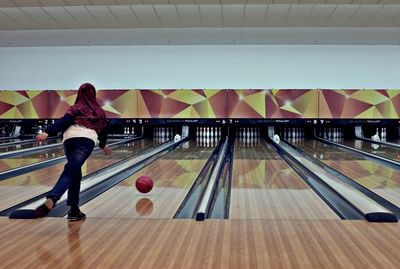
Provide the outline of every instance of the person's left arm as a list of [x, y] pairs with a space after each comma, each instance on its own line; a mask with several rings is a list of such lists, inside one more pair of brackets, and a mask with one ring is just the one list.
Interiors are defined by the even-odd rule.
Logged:
[[112, 150], [106, 145], [108, 132], [107, 127], [104, 127], [100, 132], [98, 135], [99, 145], [99, 149], [100, 147], [103, 151], [105, 155], [108, 155], [112, 153]]

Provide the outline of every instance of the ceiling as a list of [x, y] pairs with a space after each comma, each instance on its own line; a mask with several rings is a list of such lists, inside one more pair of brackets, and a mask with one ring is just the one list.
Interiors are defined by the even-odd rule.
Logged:
[[[242, 42], [250, 40], [254, 43], [299, 43], [303, 44], [328, 43], [349, 44], [367, 42], [371, 44], [399, 44], [399, 36], [392, 33], [400, 28], [400, 0], [0, 0], [0, 46], [83, 45], [81, 44], [99, 45], [152, 44], [159, 40], [160, 44], [192, 44], [203, 43], [209, 39], [206, 32], [220, 41], [220, 36], [230, 36], [221, 43]], [[299, 35], [312, 36], [312, 40], [303, 38]], [[376, 38], [378, 33], [387, 37], [380, 39]], [[357, 35], [354, 29], [364, 29]], [[244, 35], [248, 40], [234, 37]], [[329, 38], [329, 32], [338, 39]], [[355, 40], [358, 36], [362, 39]]]
[[230, 4], [234, 3], [249, 4], [261, 3], [268, 4], [398, 4], [399, 0], [1, 0], [0, 7], [24, 7], [57, 6], [86, 6], [93, 5], [91, 6], [100, 5], [128, 5], [135, 4], [133, 5], [163, 4]]
[[161, 3], [166, 0], [150, 0], [159, 2], [158, 4], [122, 5], [40, 6], [0, 7], [0, 30], [90, 29], [113, 28], [170, 28], [193, 27], [400, 27], [400, 4], [273, 4], [175, 4]]

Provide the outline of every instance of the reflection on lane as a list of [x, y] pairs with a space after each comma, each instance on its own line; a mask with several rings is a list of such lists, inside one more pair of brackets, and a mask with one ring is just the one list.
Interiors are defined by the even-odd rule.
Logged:
[[[64, 150], [62, 144], [58, 147], [51, 148], [49, 149], [45, 149], [37, 152], [20, 155], [16, 156], [16, 157], [0, 159], [0, 172], [1, 172], [16, 168], [39, 162], [56, 158], [64, 156]], [[119, 139], [109, 139], [109, 144], [115, 142], [120, 141]]]
[[291, 143], [333, 168], [367, 188], [376, 193], [397, 206], [400, 206], [400, 171], [373, 161], [369, 160], [362, 155], [357, 153], [353, 153], [335, 146], [333, 146], [314, 140], [302, 140]]
[[0, 147], [0, 153], [8, 152], [13, 151], [31, 148], [38, 147], [46, 145], [51, 145], [59, 143], [61, 143], [61, 139], [51, 139], [53, 140], [49, 140], [42, 142], [37, 142], [37, 141], [30, 143], [19, 145], [20, 144], [9, 146]]
[[379, 144], [373, 143], [366, 141], [358, 139], [347, 139], [339, 141], [338, 142], [338, 143], [351, 147], [370, 153], [396, 161], [400, 161], [400, 148], [395, 148], [390, 146]]
[[16, 168], [43, 161], [59, 157], [64, 156], [63, 146], [59, 146], [54, 148], [38, 152], [26, 154], [27, 155], [21, 155], [11, 158], [0, 159], [0, 172], [6, 171], [7, 170]]
[[[212, 147], [197, 146], [196, 141], [192, 141], [186, 142], [178, 148], [150, 164], [83, 206], [82, 210], [92, 217], [119, 218], [172, 218], [183, 201], [185, 197], [213, 150]], [[149, 194], [142, 194], [137, 191], [135, 187], [135, 180], [142, 175], [150, 176], [154, 182], [154, 188]]]
[[[0, 181], [0, 210], [3, 210], [13, 205], [34, 197], [51, 189], [57, 180], [64, 167], [65, 163], [62, 163], [29, 173], [2, 181]], [[119, 146], [113, 149], [113, 153], [108, 156], [104, 156], [102, 151], [95, 152], [85, 163], [82, 168], [82, 175], [84, 176], [102, 168], [106, 167], [121, 160], [138, 154], [156, 145], [154, 141], [150, 139], [144, 139]]]
[[253, 147], [247, 147], [236, 141], [233, 164], [232, 187], [230, 205], [230, 219], [337, 219], [336, 214], [322, 201], [287, 163], [283, 161], [270, 145], [258, 141]]

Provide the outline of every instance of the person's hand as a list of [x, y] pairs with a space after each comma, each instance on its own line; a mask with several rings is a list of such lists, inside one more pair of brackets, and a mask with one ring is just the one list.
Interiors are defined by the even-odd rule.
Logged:
[[36, 136], [36, 140], [39, 142], [43, 142], [47, 139], [48, 135], [46, 132], [43, 132], [41, 133]]
[[104, 155], [110, 155], [112, 152], [112, 150], [107, 146], [106, 145], [103, 149]]

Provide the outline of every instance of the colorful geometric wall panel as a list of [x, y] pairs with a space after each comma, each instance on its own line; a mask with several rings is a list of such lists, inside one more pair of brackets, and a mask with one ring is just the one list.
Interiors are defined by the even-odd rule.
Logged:
[[50, 91], [50, 118], [59, 118], [63, 116], [65, 114], [69, 107], [73, 105], [75, 101], [77, 95], [77, 91], [75, 90], [59, 90], [55, 91]]
[[0, 91], [0, 119], [30, 119], [49, 118], [49, 91], [32, 91], [23, 90], [19, 91]]
[[138, 117], [141, 118], [204, 118], [227, 118], [227, 90], [208, 90], [204, 89], [202, 90], [140, 90], [138, 97]]
[[320, 90], [319, 95], [319, 118], [347, 118], [370, 119], [380, 119], [384, 118], [391, 119], [398, 119], [400, 114], [400, 90]]
[[101, 90], [97, 92], [97, 100], [98, 102], [106, 112], [108, 118], [137, 118], [137, 98], [138, 90]]
[[265, 94], [268, 92], [265, 90], [228, 90], [228, 118], [266, 118]]
[[[107, 118], [137, 118], [137, 91], [133, 90], [98, 90], [96, 94], [97, 101], [102, 107], [106, 112]], [[51, 91], [50, 96], [50, 105], [51, 103], [50, 116], [52, 118], [58, 118], [63, 116], [70, 106], [74, 104], [77, 94], [77, 90], [64, 90], [62, 91]]]
[[266, 95], [266, 110], [267, 118], [318, 118], [318, 90], [279, 90], [275, 89], [269, 91]]

